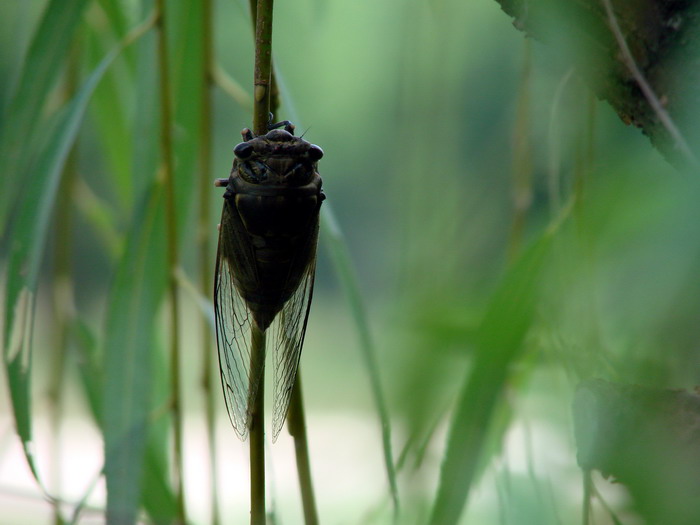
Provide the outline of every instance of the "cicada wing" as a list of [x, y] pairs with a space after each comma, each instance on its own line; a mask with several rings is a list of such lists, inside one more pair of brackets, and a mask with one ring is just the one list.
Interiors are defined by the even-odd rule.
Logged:
[[310, 257], [298, 287], [286, 303], [273, 322], [270, 330], [273, 353], [273, 368], [274, 376], [273, 399], [273, 417], [272, 426], [274, 443], [278, 437], [286, 418], [292, 391], [295, 382], [308, 319], [313, 292], [315, 273], [317, 230], [317, 224], [316, 229], [310, 240], [312, 244], [309, 251]]
[[241, 223], [237, 212], [225, 199], [221, 220], [215, 272], [215, 287], [214, 291], [215, 323], [221, 381], [228, 413], [236, 434], [244, 441], [247, 437], [253, 403], [264, 369], [251, 370], [251, 328], [253, 317], [235, 284], [235, 277], [253, 278], [256, 271], [255, 258], [248, 240], [237, 225]]

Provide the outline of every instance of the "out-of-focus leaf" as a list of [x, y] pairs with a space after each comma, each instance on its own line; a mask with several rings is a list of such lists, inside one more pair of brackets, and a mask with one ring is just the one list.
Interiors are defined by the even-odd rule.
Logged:
[[[157, 524], [165, 524], [172, 523], [176, 515], [175, 498], [168, 482], [167, 453], [167, 435], [169, 427], [169, 418], [164, 416], [156, 419], [150, 426], [144, 463], [142, 498], [143, 506], [153, 522]], [[103, 372], [101, 366], [102, 361], [99, 353], [97, 337], [86, 324], [76, 320], [72, 328], [78, 344], [78, 365], [83, 386], [93, 417], [99, 425], [102, 420]], [[154, 353], [157, 362], [153, 368], [153, 388], [154, 406], [164, 405], [167, 401], [167, 368], [161, 353]]]
[[107, 487], [107, 522], [112, 523], [130, 523], [134, 521], [139, 504], [151, 405], [153, 362], [156, 349], [154, 329], [156, 315], [166, 286], [163, 202], [163, 184], [152, 183], [136, 212], [128, 236], [126, 249], [119, 264], [116, 278], [111, 289], [105, 332], [103, 409], [102, 416], [105, 450], [105, 472]]
[[399, 503], [395, 469], [391, 444], [391, 428], [386, 403], [381, 385], [374, 344], [370, 332], [369, 325], [346, 244], [339, 226], [333, 214], [330, 204], [326, 203], [322, 209], [321, 231], [323, 238], [323, 244], [328, 250], [335, 267], [336, 273], [340, 281], [358, 332], [361, 352], [370, 382], [373, 397], [380, 420], [381, 426], [385, 468], [388, 476], [390, 491], [395, 511], [398, 512]]
[[[124, 54], [109, 71], [95, 93], [90, 110], [90, 115], [100, 139], [99, 143], [102, 151], [105, 165], [109, 170], [110, 176], [108, 180], [101, 182], [114, 190], [123, 209], [131, 203], [133, 181], [131, 180], [132, 150], [130, 146], [131, 132], [129, 117], [132, 111], [133, 95], [131, 91], [134, 79], [134, 73]], [[95, 61], [114, 45], [115, 37], [100, 24], [86, 32], [83, 50], [88, 60]]]
[[98, 341], [96, 336], [92, 330], [83, 322], [79, 319], [75, 319], [71, 327], [72, 334], [77, 343], [77, 358], [78, 368], [90, 410], [95, 420], [99, 425], [101, 421], [102, 405], [102, 398], [103, 392], [101, 386], [103, 383], [103, 372], [101, 366], [101, 359], [98, 349]]
[[126, 34], [129, 24], [129, 19], [123, 1], [119, 0], [98, 0], [98, 3], [103, 10], [114, 32], [120, 37], [124, 36]]
[[172, 420], [169, 413], [165, 413], [161, 408], [169, 406], [170, 386], [169, 382], [170, 374], [163, 351], [153, 352], [154, 364], [152, 370], [151, 388], [153, 401], [151, 405], [156, 413], [156, 417], [152, 418], [147, 439], [145, 460], [143, 470], [141, 497], [142, 505], [152, 521], [158, 525], [168, 525], [176, 522], [177, 512], [176, 499], [170, 481], [168, 438], [172, 427]]
[[520, 357], [524, 339], [531, 325], [535, 310], [540, 273], [551, 246], [551, 235], [548, 231], [522, 255], [507, 273], [492, 299], [477, 336], [475, 361], [469, 372], [450, 427], [446, 451], [442, 466], [439, 487], [430, 523], [434, 525], [449, 525], [457, 522], [465, 505], [480, 462], [487, 435], [512, 365]]
[[186, 231], [187, 220], [192, 216], [187, 212], [193, 208], [197, 176], [209, 177], [211, 174], [197, 174], [198, 154], [201, 132], [201, 114], [203, 90], [202, 76], [192, 73], [203, 70], [204, 53], [203, 46], [203, 2], [199, 0], [187, 0], [178, 2], [171, 2], [168, 6], [168, 38], [173, 105], [174, 131], [173, 135], [175, 162], [175, 204], [178, 211], [177, 220], [177, 230], [181, 238]]
[[[107, 518], [109, 522], [133, 521], [141, 503], [155, 523], [170, 523], [174, 514], [174, 498], [168, 484], [167, 439], [167, 418], [161, 417], [152, 422], [151, 415], [157, 406], [165, 403], [161, 376], [166, 368], [155, 342], [156, 313], [163, 296], [167, 280], [165, 256], [165, 236], [162, 184], [153, 182], [159, 161], [159, 107], [157, 83], [155, 34], [148, 34], [135, 45], [136, 69], [134, 92], [138, 94], [135, 100], [130, 177], [128, 185], [117, 181], [119, 193], [125, 195], [132, 194], [141, 204], [132, 217], [126, 250], [121, 260], [110, 298], [105, 335], [103, 431], [105, 442], [105, 471], [107, 486]], [[143, 15], [153, 6], [143, 5]]]
[[31, 336], [34, 312], [34, 304], [39, 271], [62, 168], [75, 139], [91, 95], [100, 79], [116, 55], [115, 51], [107, 56], [93, 72], [67, 107], [56, 117], [54, 125], [47, 134], [46, 142], [28, 180], [24, 199], [20, 201], [14, 226], [9, 239], [9, 259], [5, 300], [6, 305], [5, 324], [7, 331], [4, 342], [5, 357], [17, 430], [31, 466], [35, 474], [30, 448], [31, 433], [29, 386], [31, 367]]
[[40, 117], [45, 102], [64, 64], [63, 57], [67, 56], [73, 38], [73, 34], [88, 0], [51, 0], [48, 5], [36, 30], [25, 60], [23, 70], [16, 90], [6, 113], [2, 116], [0, 132], [0, 170], [4, 181], [3, 190], [0, 194], [0, 225], [6, 225], [15, 199], [22, 184], [26, 182], [29, 167], [35, 154], [36, 136], [45, 128], [46, 124]]

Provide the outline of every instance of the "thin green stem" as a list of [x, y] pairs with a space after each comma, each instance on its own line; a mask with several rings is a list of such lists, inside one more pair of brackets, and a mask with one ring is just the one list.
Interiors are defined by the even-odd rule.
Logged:
[[[269, 112], [276, 116], [279, 105], [279, 90], [275, 75], [274, 67], [271, 67], [270, 80], [269, 110]], [[249, 1], [253, 31], [254, 34], [256, 32], [257, 22], [257, 0], [249, 0]]]
[[[264, 439], [264, 378], [265, 356], [265, 334], [254, 322], [251, 327], [251, 372], [259, 374], [260, 380], [251, 411], [250, 434], [251, 525], [265, 525], [266, 518], [265, 501], [265, 462]], [[255, 39], [253, 132], [257, 135], [261, 135], [267, 132], [270, 102], [271, 52], [272, 30], [273, 0], [258, 0], [254, 11]]]
[[241, 107], [248, 111], [252, 110], [253, 106], [252, 98], [238, 82], [225, 71], [221, 65], [214, 63], [210, 72], [213, 83], [217, 86], [227, 95]]
[[319, 522], [311, 473], [307, 434], [300, 372], [298, 372], [290, 401], [288, 416], [288, 429], [294, 439], [297, 469], [303, 505], [305, 525], [318, 525]]
[[165, 181], [166, 197], [166, 220], [167, 252], [169, 283], [168, 283], [171, 325], [170, 349], [172, 413], [174, 432], [174, 471], [179, 522], [185, 525], [186, 521], [183, 475], [183, 446], [180, 371], [179, 304], [176, 275], [178, 264], [178, 249], [175, 201], [175, 185], [173, 159], [172, 114], [166, 26], [166, 15], [165, 0], [157, 0], [158, 19], [157, 23], [159, 82], [161, 112], [160, 110], [162, 167]]
[[256, 135], [261, 135], [267, 132], [270, 108], [271, 78], [272, 29], [273, 17], [273, 0], [258, 0], [255, 19], [255, 55], [254, 78], [254, 97], [253, 130]]
[[[199, 185], [198, 248], [200, 263], [200, 285], [202, 290], [210, 290], [212, 286], [212, 274], [210, 268], [210, 243], [209, 216], [211, 188], [210, 182], [212, 138], [211, 134], [212, 112], [211, 90], [212, 80], [210, 75], [213, 65], [213, 43], [212, 0], [202, 0], [202, 20], [204, 37], [202, 67], [199, 77], [202, 83], [201, 114], [201, 140], [199, 152], [199, 168], [200, 172]], [[217, 448], [216, 435], [216, 393], [213, 387], [214, 382], [213, 371], [212, 334], [206, 319], [202, 316], [202, 350], [203, 354], [201, 382], [205, 403], [206, 429], [208, 442], [211, 491], [211, 524], [216, 525], [220, 524], [219, 504], [218, 471], [216, 457]]]
[[591, 521], [591, 513], [592, 491], [592, 479], [590, 470], [583, 470], [583, 489], [582, 516], [582, 525], [590, 525]]
[[265, 332], [259, 329], [253, 321], [251, 328], [251, 375], [259, 374], [260, 379], [252, 406], [249, 433], [250, 431], [250, 468], [251, 496], [251, 525], [265, 525], [266, 521], [265, 494], [265, 467], [264, 434], [264, 378], [265, 356]]

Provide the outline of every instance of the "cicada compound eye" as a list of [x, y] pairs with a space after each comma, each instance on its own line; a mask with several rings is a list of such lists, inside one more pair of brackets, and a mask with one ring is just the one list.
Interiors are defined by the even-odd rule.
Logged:
[[312, 161], [316, 161], [322, 158], [324, 154], [323, 150], [318, 146], [314, 145], [313, 145], [309, 148], [308, 152], [308, 156]]
[[234, 147], [233, 151], [236, 157], [242, 160], [248, 159], [252, 154], [254, 150], [253, 146], [247, 142], [243, 142]]

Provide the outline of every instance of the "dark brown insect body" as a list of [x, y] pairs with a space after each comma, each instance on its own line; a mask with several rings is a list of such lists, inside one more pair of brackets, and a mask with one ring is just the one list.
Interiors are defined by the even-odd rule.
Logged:
[[247, 433], [250, 404], [263, 371], [250, 369], [250, 318], [260, 331], [271, 329], [275, 371], [273, 434], [275, 438], [283, 421], [295, 377], [304, 336], [313, 287], [320, 207], [324, 197], [316, 163], [324, 154], [319, 147], [293, 135], [293, 125], [283, 121], [265, 135], [254, 137], [248, 129], [243, 131], [244, 141], [234, 148], [235, 158], [230, 178], [217, 180], [217, 186], [226, 186], [225, 199], [220, 227], [215, 284], [215, 314], [222, 379], [228, 409], [235, 429], [243, 439]]

